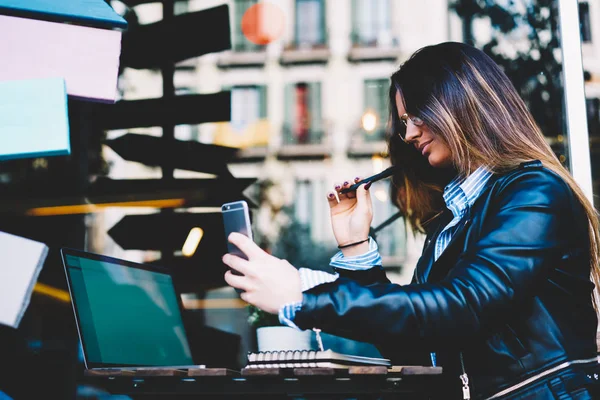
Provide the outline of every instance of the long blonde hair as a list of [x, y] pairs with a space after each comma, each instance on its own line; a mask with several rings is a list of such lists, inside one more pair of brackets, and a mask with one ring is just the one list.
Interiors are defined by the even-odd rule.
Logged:
[[589, 222], [588, 227], [592, 281], [600, 288], [599, 244], [600, 238], [597, 213], [571, 175], [559, 162], [527, 108], [508, 78], [494, 62], [483, 52], [471, 46], [461, 43], [448, 42], [422, 48], [414, 54], [392, 75], [389, 95], [390, 101], [390, 126], [388, 142], [392, 164], [401, 166], [393, 179], [396, 194], [395, 202], [415, 230], [426, 230], [428, 221], [438, 215], [443, 208], [442, 194], [444, 185], [448, 182], [448, 176], [430, 166], [413, 146], [403, 142], [397, 133], [406, 127], [399, 119], [396, 106], [396, 92], [400, 93], [403, 104], [408, 113], [422, 118], [433, 133], [442, 139], [450, 149], [453, 156], [454, 174], [469, 175], [477, 165], [487, 165], [496, 173], [501, 174], [517, 168], [523, 162], [539, 160], [567, 183], [585, 210]]

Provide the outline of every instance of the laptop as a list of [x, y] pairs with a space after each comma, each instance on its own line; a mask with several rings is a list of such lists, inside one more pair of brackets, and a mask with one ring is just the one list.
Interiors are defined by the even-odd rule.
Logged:
[[62, 248], [61, 253], [79, 336], [82, 345], [85, 367], [90, 370], [186, 369], [203, 368], [205, 365], [194, 365], [181, 314], [182, 305], [180, 297], [176, 293], [171, 276], [166, 269], [152, 265], [146, 265], [72, 249]]

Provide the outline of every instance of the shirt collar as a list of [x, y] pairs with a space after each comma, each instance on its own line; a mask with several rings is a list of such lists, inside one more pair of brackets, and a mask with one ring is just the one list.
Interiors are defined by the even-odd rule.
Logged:
[[444, 200], [447, 206], [452, 212], [455, 218], [463, 215], [465, 210], [472, 205], [479, 196], [493, 173], [485, 166], [481, 166], [468, 176], [458, 176], [451, 181], [445, 188], [443, 195]]

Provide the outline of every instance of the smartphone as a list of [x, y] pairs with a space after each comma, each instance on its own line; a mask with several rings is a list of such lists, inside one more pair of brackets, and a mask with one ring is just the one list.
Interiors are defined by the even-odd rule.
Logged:
[[223, 204], [221, 208], [222, 211], [225, 234], [228, 252], [242, 258], [247, 259], [244, 253], [236, 246], [228, 241], [229, 235], [233, 232], [237, 232], [247, 236], [251, 239], [253, 239], [250, 221], [248, 204], [244, 201], [239, 201]]

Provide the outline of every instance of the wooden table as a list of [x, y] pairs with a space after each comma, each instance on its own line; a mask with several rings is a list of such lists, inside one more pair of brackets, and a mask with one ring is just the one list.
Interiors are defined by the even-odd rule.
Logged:
[[219, 397], [231, 399], [239, 398], [284, 399], [294, 398], [335, 399], [430, 399], [443, 370], [439, 367], [407, 366], [390, 368], [382, 367], [352, 367], [348, 369], [315, 368], [263, 369], [254, 369], [246, 368], [240, 371], [215, 368], [185, 370], [121, 371], [104, 371], [100, 372], [86, 371], [85, 383], [103, 388], [114, 394], [122, 394], [137, 398], [162, 398], [185, 397], [192, 398]]

